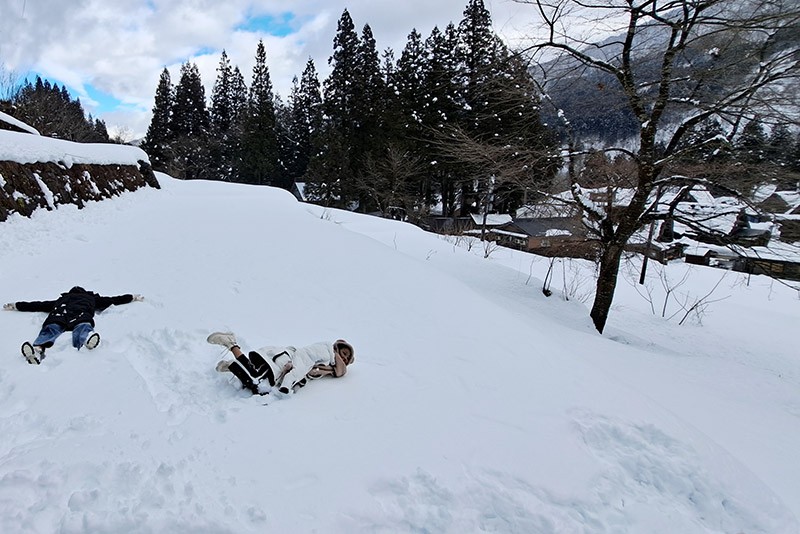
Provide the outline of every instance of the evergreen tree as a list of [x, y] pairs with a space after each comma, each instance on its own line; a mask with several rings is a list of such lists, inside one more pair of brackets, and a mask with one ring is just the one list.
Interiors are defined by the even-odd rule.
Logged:
[[427, 88], [425, 84], [425, 75], [428, 68], [425, 48], [420, 34], [414, 29], [408, 36], [408, 40], [397, 63], [396, 71], [394, 73], [393, 87], [398, 99], [399, 108], [402, 115], [403, 126], [410, 135], [419, 137], [423, 118], [420, 112], [424, 106]]
[[160, 76], [155, 96], [155, 103], [153, 108], [151, 121], [141, 147], [149, 156], [153, 169], [158, 171], [165, 172], [172, 157], [170, 144], [173, 139], [171, 128], [171, 118], [174, 101], [174, 91], [168, 70], [164, 68]]
[[35, 84], [27, 82], [21, 87], [13, 97], [14, 111], [14, 116], [37, 129], [42, 135], [80, 142], [110, 142], [106, 132], [97, 128], [95, 121], [92, 117], [85, 114], [79, 99], [73, 100], [66, 88], [37, 77]]
[[208, 147], [208, 138], [210, 122], [209, 112], [206, 107], [205, 92], [199, 71], [195, 64], [188, 62], [181, 66], [181, 77], [175, 91], [175, 97], [171, 119], [171, 131], [174, 137], [172, 144], [173, 150], [172, 168], [170, 172], [174, 176], [185, 179], [208, 179], [213, 177], [213, 169], [209, 160]]
[[463, 112], [463, 106], [460, 88], [457, 83], [458, 77], [458, 61], [456, 55], [458, 43], [458, 33], [454, 24], [450, 23], [443, 33], [435, 26], [425, 43], [427, 62], [424, 81], [425, 85], [424, 93], [425, 97], [421, 110], [422, 124], [428, 134], [426, 138], [427, 143], [423, 153], [429, 162], [430, 178], [433, 188], [439, 192], [443, 215], [453, 215], [456, 205], [455, 185], [460, 172], [459, 164], [453, 162], [442, 153], [433, 141], [434, 135], [430, 132], [437, 132], [440, 137], [458, 122]]
[[[370, 25], [364, 25], [356, 56], [356, 74], [351, 86], [353, 92], [360, 96], [354, 100], [355, 123], [351, 145], [352, 149], [351, 166], [354, 178], [360, 183], [370, 178], [364, 174], [366, 160], [378, 157], [386, 146], [385, 138], [381, 130], [385, 98], [385, 86], [375, 41]], [[372, 211], [376, 207], [364, 193], [359, 183], [346, 183], [344, 189], [346, 197], [357, 201], [360, 211]]]
[[[539, 113], [539, 95], [527, 65], [520, 57], [512, 54], [492, 30], [490, 16], [481, 0], [470, 0], [459, 27], [454, 54], [447, 51], [448, 37], [435, 32], [429, 40], [431, 47], [440, 51], [439, 56], [429, 59], [431, 100], [432, 106], [442, 120], [435, 127], [438, 131], [432, 146], [441, 153], [437, 161], [447, 161], [440, 178], [443, 210], [452, 215], [457, 207], [462, 216], [471, 212], [512, 211], [524, 201], [526, 190], [542, 187], [554, 175], [556, 163], [547, 157], [556, 140], [542, 123]], [[427, 115], [425, 120], [430, 121], [436, 117]]]
[[324, 102], [323, 106], [327, 118], [325, 126], [314, 136], [312, 159], [305, 177], [307, 198], [329, 205], [345, 206], [352, 198], [354, 170], [353, 149], [356, 127], [360, 119], [357, 115], [357, 102], [361, 95], [355, 90], [353, 81], [358, 77], [358, 69], [359, 39], [349, 12], [345, 9], [338, 22], [337, 34], [334, 38], [334, 47], [333, 54], [328, 60], [333, 69], [323, 85]]
[[[426, 75], [428, 68], [426, 47], [420, 34], [415, 28], [408, 36], [407, 42], [394, 69], [390, 70], [387, 57], [385, 72], [387, 87], [384, 109], [384, 130], [390, 133], [387, 137], [391, 140], [391, 148], [387, 152], [393, 161], [391, 167], [396, 170], [400, 168], [407, 168], [411, 157], [417, 162], [418, 170], [413, 175], [402, 178], [394, 171], [394, 183], [403, 182], [404, 194], [397, 197], [406, 199], [401, 206], [413, 216], [417, 212], [427, 210], [423, 207], [434, 203], [430, 177], [430, 165], [418, 165], [427, 158], [430, 149], [428, 140], [430, 124], [426, 124], [424, 114], [428, 93], [426, 82]], [[381, 162], [377, 162], [380, 169]]]
[[237, 65], [233, 70], [231, 78], [231, 87], [230, 94], [232, 129], [240, 128], [242, 122], [247, 113], [248, 97], [248, 90], [243, 76]]
[[[790, 165], [791, 170], [796, 172], [800, 172], [800, 136], [798, 136], [795, 141], [793, 148], [791, 152], [792, 156], [791, 158]], [[796, 184], [796, 188], [800, 190], [800, 184]]]
[[266, 53], [263, 41], [259, 40], [256, 52], [256, 63], [253, 70], [253, 76], [248, 99], [247, 112], [243, 122], [240, 178], [247, 183], [278, 186], [288, 188], [286, 182], [282, 179], [278, 163], [279, 156], [277, 140], [273, 89], [266, 60]]
[[322, 106], [321, 87], [314, 62], [310, 57], [298, 83], [295, 78], [290, 99], [289, 135], [292, 140], [291, 162], [287, 164], [290, 176], [294, 179], [300, 179], [306, 172], [311, 157], [312, 147], [312, 137], [320, 132], [323, 118], [322, 113]]
[[294, 178], [290, 175], [293, 171], [295, 155], [294, 151], [295, 143], [291, 133], [292, 124], [291, 107], [283, 101], [277, 93], [274, 98], [273, 105], [275, 112], [275, 131], [278, 155], [278, 170], [276, 174], [281, 184], [275, 184], [283, 188], [291, 191], [294, 183]]
[[793, 148], [794, 142], [791, 132], [786, 124], [778, 124], [773, 129], [769, 137], [766, 149], [766, 158], [771, 163], [783, 167], [789, 168], [792, 164]]
[[241, 181], [242, 177], [238, 174], [242, 167], [242, 140], [244, 129], [244, 122], [247, 116], [248, 110], [248, 89], [245, 82], [244, 77], [237, 66], [235, 66], [232, 73], [231, 82], [230, 103], [231, 101], [232, 122], [230, 131], [228, 152], [230, 157], [230, 162], [231, 172], [230, 177], [232, 181]]
[[208, 132], [210, 121], [209, 113], [206, 107], [205, 92], [199, 71], [195, 64], [188, 62], [182, 65], [180, 79], [175, 91], [175, 95], [171, 120], [171, 130], [176, 136], [205, 137]]
[[[497, 127], [496, 118], [489, 110], [489, 103], [483, 93], [485, 85], [489, 83], [495, 73], [494, 68], [498, 62], [501, 46], [491, 27], [491, 17], [482, 0], [470, 0], [463, 14], [463, 18], [458, 27], [458, 43], [456, 48], [457, 72], [456, 78], [460, 108], [456, 119], [469, 135], [493, 135]], [[486, 193], [475, 188], [475, 184], [485, 184], [488, 178], [482, 170], [473, 167], [462, 169], [460, 184], [457, 184], [461, 217], [478, 210], [478, 196]]]
[[231, 65], [225, 50], [223, 50], [217, 72], [217, 77], [213, 88], [211, 100], [211, 121], [213, 134], [223, 140], [229, 132], [233, 121], [233, 107], [232, 103], [233, 75]]
[[108, 142], [110, 139], [107, 128], [106, 124], [103, 120], [95, 119], [94, 124], [94, 128], [97, 141], [94, 142]]
[[765, 161], [767, 150], [767, 137], [762, 124], [757, 117], [745, 125], [735, 145], [738, 160], [750, 164], [757, 164]]
[[220, 63], [217, 69], [217, 77], [213, 88], [211, 102], [211, 137], [209, 145], [210, 159], [218, 177], [223, 180], [230, 180], [233, 172], [232, 164], [236, 148], [233, 139], [234, 112], [233, 105], [233, 73], [227, 53], [223, 50], [221, 56]]

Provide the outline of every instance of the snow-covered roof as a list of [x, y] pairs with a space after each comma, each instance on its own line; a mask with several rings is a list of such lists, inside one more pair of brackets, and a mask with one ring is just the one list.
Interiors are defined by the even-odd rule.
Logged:
[[790, 213], [794, 210], [800, 206], [800, 192], [794, 191], [780, 191], [776, 193], [780, 198], [786, 202], [789, 207], [786, 213]]
[[572, 201], [571, 197], [566, 200], [570, 203], [556, 199], [552, 199], [546, 200], [540, 203], [522, 206], [516, 212], [516, 218], [544, 218], [571, 217], [575, 216], [578, 208]]
[[496, 229], [492, 229], [491, 231], [493, 234], [502, 235], [513, 237], [526, 239], [528, 236], [525, 234], [507, 231]]
[[[512, 222], [512, 218], [511, 215], [503, 214], [487, 214], [486, 217], [486, 226], [498, 226]], [[474, 222], [479, 225], [483, 225], [484, 221], [484, 214], [470, 214]]]
[[545, 236], [547, 237], [562, 236], [567, 236], [572, 235], [572, 232], [568, 231], [569, 230], [557, 229], [550, 229], [545, 232]]
[[768, 198], [777, 191], [777, 185], [773, 184], [761, 184], [756, 187], [753, 193], [753, 198], [754, 202], [758, 203], [762, 202]]
[[0, 112], [0, 121], [10, 124], [31, 134], [40, 135], [40, 134], [36, 129], [29, 125], [5, 113]]
[[143, 150], [137, 147], [107, 143], [79, 143], [24, 133], [0, 130], [0, 161], [12, 161], [24, 164], [40, 162], [61, 162], [68, 167], [74, 164], [125, 165], [137, 165], [140, 160], [149, 162], [149, 158]]
[[772, 240], [767, 246], [743, 247], [731, 247], [741, 256], [753, 259], [762, 259], [776, 261], [782, 261], [800, 263], [800, 246], [795, 245], [776, 240]]

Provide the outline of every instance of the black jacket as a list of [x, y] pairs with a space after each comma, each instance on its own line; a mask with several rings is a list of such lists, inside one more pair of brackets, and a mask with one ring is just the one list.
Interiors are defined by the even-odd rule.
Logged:
[[15, 303], [17, 311], [44, 312], [50, 312], [42, 325], [57, 324], [66, 330], [70, 330], [80, 323], [88, 323], [94, 326], [94, 314], [113, 305], [125, 304], [133, 301], [133, 294], [127, 294], [110, 297], [97, 294], [79, 287], [75, 287], [66, 293], [62, 293], [58, 300], [46, 301], [21, 301]]

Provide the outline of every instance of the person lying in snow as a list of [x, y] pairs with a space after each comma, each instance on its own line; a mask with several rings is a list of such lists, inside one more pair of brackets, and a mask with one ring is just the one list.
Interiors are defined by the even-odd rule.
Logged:
[[220, 372], [232, 372], [241, 382], [243, 387], [259, 395], [268, 394], [271, 388], [277, 386], [279, 391], [284, 394], [292, 394], [305, 385], [308, 379], [316, 379], [328, 376], [339, 378], [346, 374], [348, 365], [354, 362], [354, 349], [349, 343], [341, 339], [334, 342], [319, 342], [305, 347], [297, 348], [289, 346], [283, 347], [266, 347], [244, 354], [237, 342], [233, 333], [215, 332], [208, 336], [207, 341], [212, 344], [221, 345], [232, 352], [234, 360], [221, 360], [215, 368]]
[[84, 346], [91, 350], [98, 346], [101, 337], [94, 330], [94, 314], [104, 310], [111, 306], [145, 300], [141, 295], [126, 294], [112, 297], [98, 295], [79, 286], [75, 286], [55, 300], [8, 303], [3, 306], [3, 310], [11, 310], [35, 312], [49, 312], [37, 337], [32, 344], [26, 340], [21, 347], [22, 354], [30, 364], [40, 364], [45, 356], [45, 349], [51, 347], [56, 339], [65, 331], [72, 331], [72, 345], [79, 350]]

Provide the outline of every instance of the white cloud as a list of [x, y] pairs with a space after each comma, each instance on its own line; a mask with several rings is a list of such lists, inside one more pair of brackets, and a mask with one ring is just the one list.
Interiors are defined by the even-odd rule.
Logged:
[[[425, 38], [435, 26], [444, 27], [451, 21], [457, 24], [462, 18], [467, 0], [409, 0], [393, 3], [358, 0], [336, 5], [326, 0], [300, 0], [287, 3], [270, 0], [133, 0], [37, 0], [0, 0], [0, 63], [22, 75], [34, 72], [68, 85], [81, 99], [88, 111], [105, 120], [112, 132], [117, 125], [125, 126], [139, 137], [146, 131], [160, 72], [166, 66], [177, 83], [180, 64], [188, 59], [197, 63], [209, 96], [214, 80], [221, 50], [226, 49], [232, 63], [238, 65], [249, 84], [257, 41], [263, 37], [267, 51], [268, 64], [275, 89], [285, 98], [293, 77], [301, 74], [308, 57], [313, 58], [322, 78], [328, 73], [327, 65], [339, 17], [347, 6], [359, 34], [365, 23], [371, 26], [380, 50], [391, 47], [398, 58], [411, 29], [416, 28]], [[518, 41], [519, 30], [525, 26], [523, 13], [530, 17], [532, 8], [508, 0], [490, 1], [485, 6], [491, 10], [496, 29], [510, 42]], [[262, 34], [241, 29], [249, 17], [280, 16], [288, 12], [294, 13], [295, 31], [283, 37]], [[86, 89], [90, 85], [128, 105], [112, 113], [98, 113]]]

